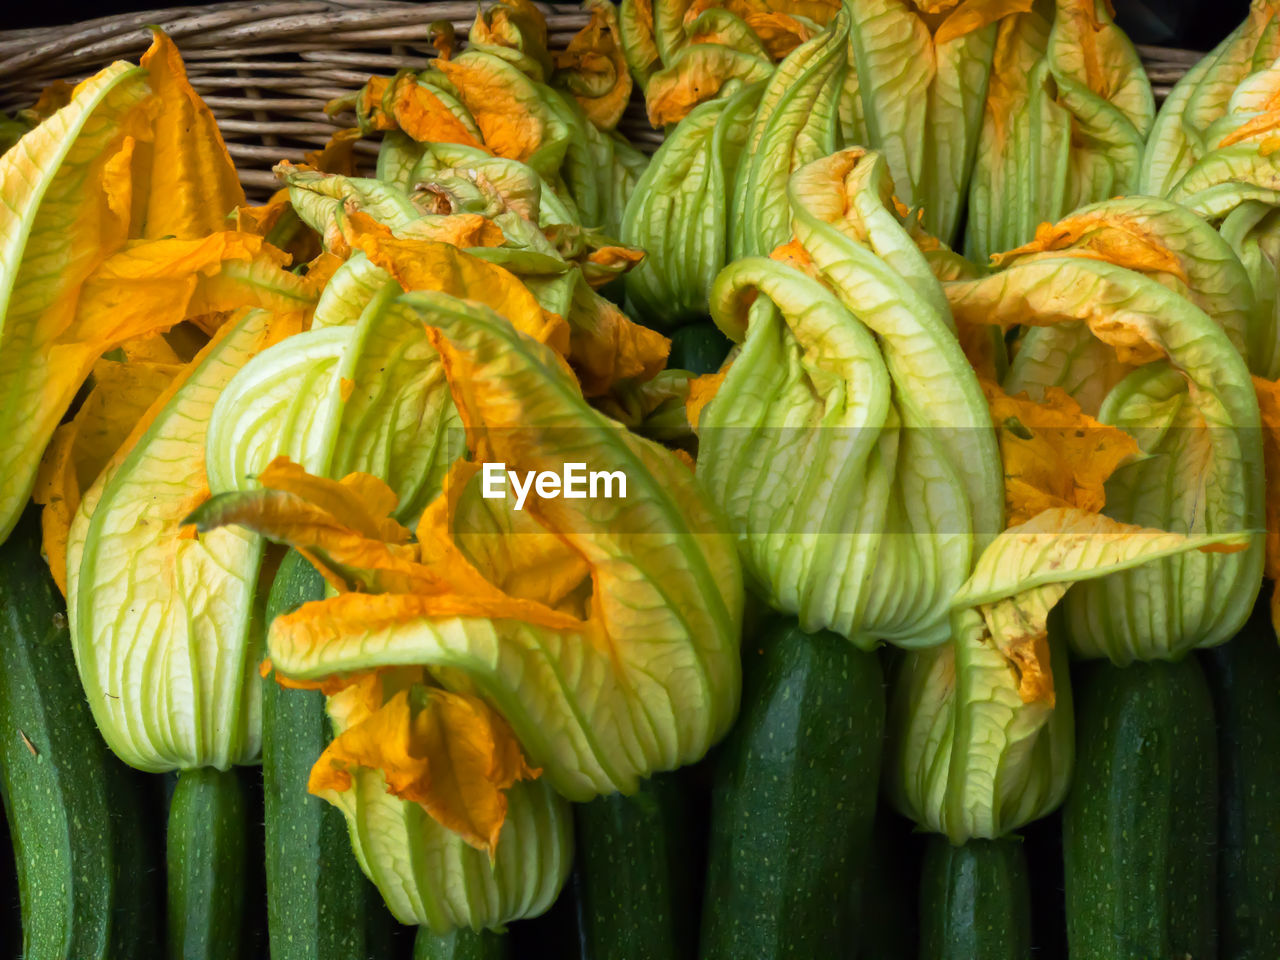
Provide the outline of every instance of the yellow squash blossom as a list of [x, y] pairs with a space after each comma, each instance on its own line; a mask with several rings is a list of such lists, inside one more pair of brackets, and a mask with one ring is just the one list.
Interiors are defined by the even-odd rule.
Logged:
[[[426, 321], [467, 433], [472, 459], [457, 462], [417, 527], [417, 543], [385, 526], [386, 512], [395, 502], [365, 480], [347, 480], [348, 494], [316, 496], [316, 482], [278, 490], [282, 470], [258, 478], [277, 487], [216, 496], [192, 517], [203, 530], [239, 523], [304, 549], [340, 593], [275, 621], [268, 640], [274, 669], [291, 680], [312, 682], [394, 666], [424, 666], [441, 686], [455, 693], [479, 690], [509, 723], [529, 760], [559, 792], [575, 800], [634, 787], [640, 777], [698, 759], [724, 732], [736, 711], [742, 592], [735, 551], [684, 462], [590, 410], [559, 358], [486, 308], [439, 293], [421, 292], [400, 298]], [[627, 499], [539, 499], [522, 504], [483, 497], [481, 462], [500, 463], [516, 473], [556, 469], [575, 456], [596, 471], [618, 470], [626, 476]], [[341, 506], [360, 490], [368, 507]]]
[[236, 233], [210, 234], [243, 196], [210, 114], [194, 97], [171, 42], [159, 32], [140, 69], [118, 62], [77, 86], [70, 101], [0, 158], [0, 192], [7, 200], [0, 212], [0, 314], [0, 389], [6, 394], [2, 469], [0, 473], [0, 537], [6, 534], [33, 488], [40, 457], [64, 412], [98, 357], [115, 346], [162, 331], [190, 317], [211, 331], [229, 310], [242, 304], [291, 300], [296, 307], [309, 296], [302, 281], [281, 269], [281, 259], [258, 238]]

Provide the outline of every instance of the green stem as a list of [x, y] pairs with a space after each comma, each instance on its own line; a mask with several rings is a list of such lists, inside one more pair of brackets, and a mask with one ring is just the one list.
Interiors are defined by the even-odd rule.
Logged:
[[459, 929], [442, 936], [433, 933], [429, 927], [419, 927], [414, 946], [413, 960], [505, 960], [508, 956], [508, 941], [506, 935], [487, 930], [478, 932], [467, 929]]

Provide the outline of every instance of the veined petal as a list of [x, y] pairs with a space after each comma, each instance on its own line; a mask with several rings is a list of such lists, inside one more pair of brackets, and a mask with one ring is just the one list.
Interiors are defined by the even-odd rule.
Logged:
[[[427, 322], [468, 434], [473, 460], [460, 463], [418, 525], [419, 564], [439, 581], [439, 589], [411, 594], [344, 594], [276, 620], [271, 633], [271, 658], [277, 670], [294, 679], [310, 680], [397, 665], [424, 665], [450, 691], [474, 682], [511, 725], [528, 757], [567, 795], [583, 798], [611, 789], [630, 789], [639, 776], [699, 757], [726, 730], [736, 708], [741, 589], [736, 555], [686, 466], [672, 455], [612, 424], [585, 404], [574, 380], [552, 351], [520, 334], [489, 309], [436, 292], [419, 292], [401, 298]], [[479, 461], [498, 462], [520, 473], [557, 468], [570, 459], [627, 476], [627, 499], [539, 499], [516, 511], [511, 501], [481, 497]]]
[[619, 27], [616, 8], [607, 0], [592, 0], [588, 5], [591, 15], [588, 25], [572, 38], [566, 49], [555, 54], [557, 81], [567, 87], [593, 124], [604, 131], [616, 128], [628, 101], [632, 90], [632, 80], [619, 38]]
[[1100, 512], [1105, 504], [1105, 482], [1120, 464], [1140, 453], [1136, 440], [1116, 427], [1103, 424], [1085, 414], [1070, 396], [1058, 388], [1048, 388], [1042, 402], [1033, 401], [1024, 393], [1012, 398], [993, 382], [982, 381], [1000, 444], [1005, 480], [1006, 515], [1009, 526], [1019, 525], [1051, 507], [1077, 507], [1086, 512]]
[[182, 240], [202, 237], [225, 228], [227, 214], [246, 201], [239, 179], [211, 111], [192, 89], [176, 46], [162, 30], [154, 29], [152, 46], [142, 57], [141, 66], [158, 101], [151, 141], [139, 148], [134, 161], [134, 176], [141, 188], [135, 202], [142, 216], [131, 228], [131, 236], [152, 239], [175, 237]]
[[346, 728], [328, 746], [313, 768], [308, 790], [321, 796], [352, 789], [351, 767], [381, 770], [391, 794], [419, 804], [438, 822], [493, 858], [507, 811], [506, 791], [515, 781], [533, 779], [539, 773], [528, 766], [507, 723], [485, 703], [475, 697], [417, 685], [395, 693], [370, 716]]
[[94, 366], [92, 389], [72, 420], [57, 428], [41, 462], [33, 495], [35, 502], [45, 506], [42, 516], [44, 552], [54, 579], [65, 596], [67, 587], [66, 557], [70, 527], [80, 503], [82, 492], [90, 487], [151, 405], [182, 369], [182, 365], [134, 360], [123, 363], [100, 360]]
[[67, 558], [69, 619], [82, 682], [99, 728], [114, 751], [129, 764], [151, 771], [252, 762], [260, 742], [254, 609], [262, 540], [240, 529], [221, 529], [197, 538], [183, 520], [206, 494], [204, 434], [217, 394], [246, 360], [276, 340], [300, 330], [300, 316], [277, 318], [263, 311], [249, 311], [223, 326], [207, 347], [156, 401], [84, 497], [71, 529]]
[[51, 344], [73, 321], [81, 285], [99, 264], [127, 240], [132, 195], [129, 168], [137, 138], [147, 132], [145, 73], [119, 62], [77, 86], [74, 98], [0, 157], [0, 192], [7, 200], [0, 208], [0, 391], [0, 538], [6, 537], [32, 490], [41, 453], [100, 351], [75, 349], [56, 357]]

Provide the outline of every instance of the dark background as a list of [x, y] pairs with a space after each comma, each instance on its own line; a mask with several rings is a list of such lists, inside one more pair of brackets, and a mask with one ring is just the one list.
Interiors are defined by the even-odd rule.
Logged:
[[[1248, 7], [1248, 0], [1113, 0], [1119, 22], [1136, 42], [1208, 50], [1242, 19]], [[122, 12], [144, 10], [169, 5], [163, 0], [112, 0], [94, 3], [71, 0], [6, 0], [0, 28], [7, 29], [63, 24]]]

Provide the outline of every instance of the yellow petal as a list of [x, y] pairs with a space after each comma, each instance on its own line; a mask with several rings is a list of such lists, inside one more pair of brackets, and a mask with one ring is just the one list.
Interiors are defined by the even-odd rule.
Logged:
[[308, 152], [304, 155], [304, 163], [322, 172], [347, 176], [356, 176], [354, 146], [362, 137], [358, 128], [347, 128], [335, 132], [321, 149]]
[[699, 104], [716, 97], [725, 83], [736, 78], [747, 84], [762, 79], [771, 72], [772, 66], [766, 59], [717, 44], [696, 44], [684, 49], [675, 63], [653, 74], [645, 90], [646, 109], [651, 126], [660, 127], [680, 121]]
[[149, 238], [170, 236], [182, 239], [197, 238], [224, 229], [227, 214], [246, 200], [230, 157], [211, 111], [192, 89], [176, 46], [162, 31], [154, 29], [152, 46], [142, 57], [141, 66], [149, 72], [149, 83], [161, 106], [154, 120], [154, 141], [139, 152], [134, 166], [136, 182], [141, 185], [143, 221], [132, 226], [131, 236]]
[[483, 136], [484, 146], [499, 156], [524, 162], [542, 145], [546, 131], [543, 122], [496, 71], [490, 57], [469, 58], [466, 54], [455, 60], [434, 62], [458, 91], [459, 98], [474, 118]]
[[274, 192], [266, 204], [254, 206], [245, 205], [237, 207], [228, 223], [236, 230], [265, 237], [279, 220], [281, 215], [289, 208], [289, 192], [286, 187]]
[[793, 238], [792, 240], [775, 248], [769, 255], [771, 259], [797, 269], [815, 279], [819, 279], [819, 274], [808, 252], [800, 242]]
[[994, 265], [1003, 265], [1013, 259], [1039, 253], [1080, 256], [1104, 261], [1136, 271], [1150, 273], [1168, 273], [1189, 284], [1187, 275], [1176, 254], [1161, 242], [1159, 237], [1137, 218], [1120, 212], [1108, 211], [1069, 216], [1055, 224], [1043, 223], [1037, 227], [1035, 238], [1027, 244], [1006, 252], [992, 255]]
[[369, 474], [353, 473], [338, 482], [309, 474], [300, 466], [282, 456], [274, 459], [256, 478], [265, 487], [293, 494], [318, 507], [339, 522], [364, 537], [404, 544], [410, 539], [410, 532], [390, 517], [398, 502], [397, 495], [385, 482]]
[[[410, 532], [387, 516], [396, 506], [396, 495], [381, 480], [366, 474], [351, 474], [339, 482], [311, 475], [282, 456], [273, 461], [257, 478], [265, 489], [225, 494], [202, 505], [190, 518], [202, 531], [232, 524], [242, 525], [272, 540], [297, 548], [338, 591], [374, 590], [390, 604], [381, 610], [384, 616], [446, 615], [519, 619], [563, 630], [580, 624], [575, 619], [552, 610], [537, 593], [533, 599], [503, 593], [507, 583], [496, 584], [481, 574], [452, 540], [450, 520], [465, 478], [477, 469], [474, 464], [458, 463], [446, 484], [446, 493], [428, 508], [418, 526], [419, 544], [409, 544]], [[318, 603], [315, 609], [299, 611], [299, 622], [305, 624], [313, 617], [329, 618], [333, 609]], [[503, 558], [508, 576], [521, 573], [513, 554]], [[524, 545], [528, 548], [546, 548], [548, 542], [534, 537]], [[583, 580], [582, 567], [573, 583]], [[537, 563], [530, 559], [530, 573]]]
[[1135, 440], [1119, 429], [1102, 423], [1085, 414], [1074, 400], [1060, 388], [1048, 387], [1043, 403], [1032, 401], [1025, 393], [1011, 398], [989, 379], [981, 381], [1000, 444], [1005, 480], [1007, 525], [1021, 524], [1044, 510], [1057, 507], [1076, 507], [1087, 512], [1100, 512], [1105, 504], [1105, 482], [1121, 463], [1140, 452]]
[[813, 31], [801, 21], [785, 13], [771, 11], [750, 13], [744, 19], [747, 24], [758, 36], [771, 56], [776, 60], [784, 59], [790, 52], [813, 36]]
[[686, 412], [689, 423], [693, 429], [697, 429], [701, 413], [704, 407], [713, 399], [723, 383], [729, 368], [727, 364], [718, 373], [701, 375], [692, 379], [689, 383], [688, 397], [686, 403]]
[[56, 80], [43, 88], [35, 104], [22, 112], [21, 116], [33, 124], [37, 124], [51, 116], [63, 107], [70, 103], [74, 87], [65, 80]]
[[417, 142], [442, 142], [455, 143], [486, 149], [448, 107], [428, 88], [418, 83], [412, 75], [406, 74], [399, 77], [391, 95], [393, 115], [396, 125]]
[[934, 35], [935, 44], [939, 46], [957, 39], [1011, 15], [1028, 12], [1033, 7], [1033, 0], [967, 0], [954, 9], [939, 26]]
[[[501, 228], [493, 221], [479, 214], [471, 213], [458, 213], [423, 219], [412, 222], [400, 231], [399, 236], [404, 239], [420, 239], [446, 243], [460, 248], [481, 247], [497, 247], [506, 244], [506, 238]], [[358, 213], [351, 216], [366, 216]]]
[[565, 83], [592, 123], [602, 130], [611, 130], [616, 127], [629, 101], [633, 85], [621, 44], [616, 11], [612, 4], [598, 0], [588, 0], [591, 18], [587, 25], [573, 37], [565, 50], [554, 55], [559, 81]]
[[528, 765], [507, 722], [477, 697], [419, 686], [399, 691], [372, 714], [340, 733], [315, 763], [308, 787], [312, 794], [346, 790], [351, 784], [350, 770], [354, 767], [382, 770], [389, 793], [420, 804], [441, 825], [458, 834], [470, 844], [493, 855], [507, 808], [506, 789], [518, 780], [533, 779], [540, 773]]
[[545, 312], [525, 286], [512, 274], [500, 266], [478, 259], [451, 245], [431, 240], [394, 237], [388, 228], [357, 212], [349, 218], [350, 226], [348, 241], [353, 249], [362, 250], [372, 262], [392, 275], [406, 291], [425, 290], [440, 291], [485, 304], [503, 316], [521, 331], [565, 355], [569, 348], [569, 328], [563, 318]]
[[173, 364], [100, 362], [94, 369], [95, 386], [73, 419], [56, 430], [40, 464], [33, 496], [34, 501], [45, 506], [42, 516], [44, 551], [55, 581], [65, 596], [66, 590], [66, 554], [68, 534], [83, 491], [89, 487], [149, 408], [183, 367]]
[[569, 360], [580, 382], [584, 395], [593, 397], [603, 395], [618, 381], [635, 379], [644, 380], [650, 379], [663, 369], [670, 351], [670, 340], [656, 331], [636, 323], [611, 302], [583, 288], [590, 300], [580, 296], [581, 307], [575, 313], [575, 323], [571, 330]]
[[273, 270], [282, 283], [297, 285], [302, 283], [281, 269], [282, 254], [256, 236], [226, 230], [197, 240], [167, 239], [138, 242], [105, 260], [83, 285], [74, 321], [58, 339], [65, 344], [83, 344], [96, 356], [115, 345], [136, 337], [165, 330], [190, 317], [204, 316], [245, 306], [277, 306], [274, 302], [265, 302], [256, 286], [235, 282], [217, 284], [217, 277], [230, 261], [258, 262]]
[[469, 33], [470, 43], [482, 43], [522, 50], [530, 46], [545, 51], [548, 43], [548, 34], [545, 18], [537, 6], [528, 0], [501, 0], [478, 13]]

